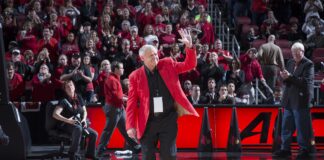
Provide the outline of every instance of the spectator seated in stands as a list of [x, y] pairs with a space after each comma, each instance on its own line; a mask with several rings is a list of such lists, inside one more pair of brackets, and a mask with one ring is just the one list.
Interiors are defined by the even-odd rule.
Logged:
[[185, 56], [181, 51], [178, 43], [173, 43], [171, 46], [170, 57], [175, 61], [179, 62], [183, 62], [185, 58]]
[[32, 101], [35, 102], [39, 102], [39, 101], [47, 103], [46, 102], [56, 99], [55, 98], [55, 92], [60, 86], [60, 85], [56, 79], [52, 75], [49, 71], [49, 67], [45, 64], [42, 64], [40, 67], [39, 72], [35, 74], [32, 80], [32, 84], [33, 88], [32, 93]]
[[71, 33], [68, 33], [67, 39], [65, 43], [62, 44], [61, 49], [61, 53], [66, 55], [68, 58], [69, 59], [70, 59], [72, 54], [78, 53], [80, 52], [78, 44], [76, 42], [75, 36], [73, 32], [69, 32]]
[[234, 99], [228, 95], [228, 91], [227, 86], [226, 84], [222, 84], [219, 89], [217, 99], [216, 97], [216, 102], [214, 103], [219, 104], [234, 104]]
[[302, 41], [303, 37], [304, 39], [303, 35], [299, 29], [299, 24], [297, 23], [292, 23], [288, 26], [291, 28], [288, 29], [287, 38], [290, 42]]
[[23, 99], [25, 88], [25, 81], [24, 81], [22, 76], [18, 73], [15, 73], [15, 68], [14, 63], [10, 62], [7, 62], [7, 71], [8, 75], [7, 76], [9, 84], [8, 86], [9, 92], [10, 101], [19, 101]]
[[259, 35], [257, 35], [254, 28], [252, 26], [249, 31], [247, 37], [247, 39], [251, 44], [254, 40], [259, 39]]
[[[210, 62], [205, 64], [202, 69], [201, 73], [203, 80], [202, 79], [202, 84], [203, 84], [207, 84], [209, 78], [214, 78], [217, 84], [221, 83], [222, 80], [225, 72], [223, 66], [219, 64], [218, 59], [218, 55], [214, 52], [213, 51], [210, 55], [209, 60]], [[207, 87], [207, 86], [205, 85], [205, 87], [203, 85], [202, 88], [208, 88]]]
[[31, 80], [32, 76], [33, 69], [32, 66], [30, 66], [24, 63], [22, 59], [23, 57], [23, 56], [18, 48], [15, 48], [11, 50], [11, 62], [15, 63], [14, 64], [14, 66], [15, 72], [19, 73], [23, 78], [25, 81], [30, 80]]
[[315, 33], [308, 37], [306, 41], [304, 42], [305, 50], [305, 56], [311, 58], [312, 58], [312, 53], [315, 48], [324, 48], [324, 25], [322, 25], [316, 24], [315, 29]]
[[304, 11], [305, 15], [306, 13], [305, 18], [305, 20], [309, 19], [307, 18], [313, 15], [314, 14], [320, 14], [318, 13], [323, 12], [323, 6], [321, 0], [307, 0], [306, 4], [305, 2]]
[[269, 10], [267, 14], [267, 19], [264, 20], [261, 26], [261, 33], [264, 38], [266, 38], [270, 35], [273, 34], [277, 36], [278, 38], [277, 34], [278, 36], [279, 27], [279, 23], [275, 16], [274, 15], [273, 11], [271, 10]]
[[131, 36], [129, 39], [130, 43], [130, 48], [133, 52], [133, 53], [137, 54], [140, 47], [144, 44], [144, 40], [143, 37], [139, 36], [138, 33], [138, 27], [134, 25], [135, 26], [131, 26], [130, 28], [130, 32]]
[[80, 93], [85, 100], [86, 97], [86, 88], [88, 83], [92, 82], [91, 73], [89, 67], [82, 65], [81, 64], [81, 56], [78, 54], [73, 54], [71, 60], [71, 65], [70, 65], [65, 68], [63, 73], [61, 77], [60, 76], [60, 80], [64, 81], [68, 80], [72, 80], [75, 84], [76, 88], [76, 91], [79, 95]]
[[191, 95], [192, 83], [190, 80], [185, 80], [183, 84], [183, 88], [182, 86], [184, 92], [187, 97]]
[[172, 45], [176, 43], [176, 36], [177, 35], [173, 34], [173, 29], [172, 24], [167, 24], [165, 28], [165, 32], [163, 35], [163, 33], [159, 36], [160, 42], [160, 46], [164, 47], [163, 48], [163, 50], [162, 50], [164, 54], [164, 56], [169, 56], [170, 54], [171, 49]]
[[138, 63], [138, 54], [136, 54], [132, 51], [130, 49], [130, 41], [127, 39], [123, 39], [122, 42], [121, 51], [117, 53], [113, 60], [117, 61], [122, 62], [124, 66], [124, 75], [120, 78], [122, 79], [127, 78], [132, 71], [136, 69], [136, 68], [139, 64]]
[[[324, 24], [324, 20], [320, 18], [319, 14], [317, 13], [315, 13], [311, 15], [305, 19], [305, 22], [302, 27], [302, 31], [307, 35], [307, 39], [308, 38], [315, 33], [315, 26], [320, 25], [318, 26], [322, 26], [320, 27], [321, 29]], [[324, 30], [322, 30], [320, 31], [324, 33]]]
[[188, 99], [192, 104], [196, 105], [197, 104], [206, 104], [207, 100], [206, 97], [205, 97], [201, 95], [201, 91], [199, 85], [193, 85], [191, 91], [191, 95], [186, 97], [188, 98]]
[[49, 70], [50, 73], [54, 73], [54, 67], [52, 63], [51, 64], [51, 59], [49, 55], [50, 54], [46, 48], [43, 48], [39, 53], [35, 62], [34, 67], [34, 72], [37, 73], [39, 72], [40, 68], [41, 65], [46, 64], [48, 66]]
[[227, 71], [225, 75], [226, 75], [225, 78], [226, 83], [233, 82], [236, 88], [240, 88], [245, 82], [245, 74], [243, 70], [241, 70], [241, 63], [239, 59], [238, 58], [234, 58], [230, 63], [229, 66], [230, 70]]
[[208, 81], [208, 86], [207, 90], [203, 92], [205, 94], [203, 94], [206, 98], [206, 103], [211, 104], [215, 104], [217, 101], [217, 95], [216, 86], [216, 82], [214, 78], [209, 78]]
[[49, 56], [52, 61], [51, 63], [55, 65], [57, 64], [59, 54], [58, 51], [58, 43], [57, 39], [53, 38], [53, 30], [52, 30], [49, 28], [44, 28], [43, 31], [43, 38], [39, 40], [38, 39], [37, 47], [38, 45], [38, 50], [39, 52], [46, 48], [49, 53]]

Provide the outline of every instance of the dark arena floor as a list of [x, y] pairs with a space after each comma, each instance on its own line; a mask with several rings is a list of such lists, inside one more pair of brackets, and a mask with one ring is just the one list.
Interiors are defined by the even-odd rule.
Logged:
[[[297, 159], [298, 150], [292, 150], [292, 156], [287, 158], [278, 158], [273, 156], [271, 152], [261, 151], [256, 150], [254, 151], [248, 150], [250, 151], [234, 152], [215, 151], [213, 152], [198, 152], [191, 150], [180, 150], [177, 154], [177, 160], [270, 160], [275, 159], [273, 160], [289, 159], [293, 160]], [[27, 159], [64, 159], [68, 160], [68, 158], [61, 157], [57, 157], [51, 158], [43, 155], [48, 155], [55, 152], [58, 148], [58, 146], [33, 146], [29, 155]], [[115, 155], [114, 152], [116, 150], [108, 150], [104, 157], [97, 157], [101, 160], [141, 160], [142, 158], [141, 154], [125, 155]], [[316, 153], [312, 153], [310, 157], [306, 159], [313, 160], [324, 160], [324, 151], [317, 151]], [[157, 160], [160, 160], [158, 152], [156, 154]], [[85, 160], [87, 158], [81, 158]], [[67, 150], [67, 148], [64, 149]]]

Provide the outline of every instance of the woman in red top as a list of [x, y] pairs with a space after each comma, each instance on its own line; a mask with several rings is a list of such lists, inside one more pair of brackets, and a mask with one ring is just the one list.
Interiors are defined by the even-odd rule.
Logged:
[[34, 54], [36, 54], [38, 53], [37, 38], [33, 31], [33, 23], [30, 21], [26, 21], [24, 24], [23, 29], [19, 31], [16, 38], [18, 43], [22, 44], [21, 45], [21, 51], [24, 52], [24, 51], [29, 49], [32, 50]]
[[102, 103], [103, 106], [105, 101], [104, 96], [104, 86], [105, 80], [106, 80], [108, 76], [111, 71], [111, 67], [110, 62], [109, 60], [103, 60], [101, 63], [100, 68], [99, 75], [96, 81], [97, 89], [96, 88], [98, 96], [98, 101]]
[[75, 53], [79, 53], [80, 51], [78, 44], [76, 43], [75, 36], [73, 32], [70, 32], [68, 35], [67, 40], [61, 47], [61, 53], [65, 55], [70, 59], [73, 54]]

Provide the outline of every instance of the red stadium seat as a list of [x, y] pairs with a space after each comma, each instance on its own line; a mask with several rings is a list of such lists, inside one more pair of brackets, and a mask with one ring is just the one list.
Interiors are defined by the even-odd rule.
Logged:
[[251, 19], [249, 17], [245, 16], [241, 16], [236, 18], [237, 25], [249, 25], [251, 23]]
[[317, 63], [324, 62], [324, 48], [316, 48], [315, 50], [314, 48], [312, 55], [312, 59], [315, 64]]
[[266, 40], [260, 39], [256, 40], [251, 43], [251, 46], [257, 49], [259, 49], [259, 48], [262, 44], [266, 43]]
[[250, 25], [246, 24], [242, 26], [242, 30], [241, 34], [244, 35], [244, 34], [248, 34], [250, 30], [250, 28], [254, 28], [256, 34], [260, 33], [259, 32], [259, 27], [255, 25]]
[[287, 60], [288, 59], [292, 58], [291, 49], [289, 48], [281, 48], [282, 50], [283, 58]]
[[276, 43], [281, 49], [286, 48], [290, 48], [291, 47], [291, 43], [287, 40], [283, 39], [279, 39], [275, 41], [275, 45]]

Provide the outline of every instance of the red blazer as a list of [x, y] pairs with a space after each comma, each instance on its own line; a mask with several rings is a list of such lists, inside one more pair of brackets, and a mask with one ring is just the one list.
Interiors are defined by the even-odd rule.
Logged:
[[[133, 128], [137, 129], [137, 138], [139, 139], [142, 137], [145, 130], [149, 115], [150, 107], [150, 96], [148, 82], [144, 66], [131, 73], [129, 77], [130, 82], [126, 112], [126, 130]], [[167, 87], [175, 101], [175, 106], [179, 116], [186, 115], [193, 115], [198, 117], [198, 114], [186, 97], [181, 87], [179, 80], [179, 74], [183, 73], [192, 69], [196, 67], [197, 61], [196, 56], [196, 52], [194, 49], [190, 49], [186, 48], [187, 55], [184, 62], [177, 62], [169, 58], [165, 58], [160, 60], [157, 65], [158, 70]]]

